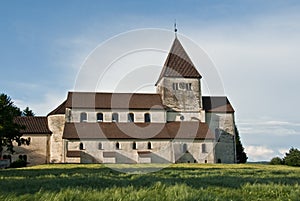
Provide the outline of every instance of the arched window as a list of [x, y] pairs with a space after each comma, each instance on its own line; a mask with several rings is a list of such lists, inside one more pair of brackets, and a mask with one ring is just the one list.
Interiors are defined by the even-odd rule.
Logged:
[[191, 91], [191, 88], [192, 84], [190, 83], [186, 83], [186, 90]]
[[80, 122], [86, 122], [87, 120], [87, 113], [83, 112], [80, 114]]
[[99, 142], [98, 145], [98, 149], [101, 150], [103, 149], [103, 146], [101, 142]]
[[183, 144], [183, 153], [186, 153], [187, 151], [187, 144]]
[[202, 144], [202, 153], [207, 153], [206, 144]]
[[134, 141], [132, 145], [132, 149], [135, 149], [133, 150], [137, 149], [137, 145], [135, 141]]
[[97, 121], [99, 122], [103, 122], [103, 113], [97, 113]]
[[116, 149], [119, 150], [120, 148], [120, 143], [118, 142], [116, 142]]
[[152, 149], [152, 145], [151, 142], [148, 142], [148, 147], [147, 145], [148, 149]]
[[82, 150], [84, 149], [83, 143], [80, 143], [79, 145], [79, 149]]
[[151, 118], [149, 113], [145, 113], [144, 116], [144, 122], [151, 122]]
[[26, 163], [27, 161], [27, 155], [23, 155], [23, 159]]
[[113, 113], [112, 116], [112, 122], [118, 122], [119, 121], [119, 117], [118, 113]]
[[128, 116], [127, 120], [128, 118], [128, 122], [134, 122], [134, 114], [132, 113], [128, 113], [127, 117]]

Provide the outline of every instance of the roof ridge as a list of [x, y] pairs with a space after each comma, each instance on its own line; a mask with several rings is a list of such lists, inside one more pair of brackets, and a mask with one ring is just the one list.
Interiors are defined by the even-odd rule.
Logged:
[[122, 95], [159, 95], [156, 93], [140, 93], [124, 92], [90, 92], [74, 91], [69, 91], [68, 94], [72, 94], [76, 93], [81, 94], [106, 94], [111, 95], [109, 94]]

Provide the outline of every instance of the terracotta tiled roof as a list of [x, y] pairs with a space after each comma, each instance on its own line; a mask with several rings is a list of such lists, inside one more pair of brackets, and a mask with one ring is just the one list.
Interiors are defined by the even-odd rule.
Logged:
[[105, 109], [162, 109], [164, 108], [159, 94], [145, 94], [123, 93], [106, 93], [84, 92], [69, 92], [68, 97], [66, 101], [65, 107], [70, 108], [91, 108], [100, 109], [98, 108]]
[[159, 123], [105, 123], [101, 122], [97, 123], [66, 123], [63, 134], [63, 139], [215, 139], [213, 134], [206, 123], [196, 122], [181, 122]]
[[203, 103], [203, 107], [206, 112], [212, 112], [229, 113], [233, 113], [235, 112], [227, 97], [223, 96], [218, 96], [220, 97], [202, 97]]
[[176, 37], [174, 41], [170, 51], [168, 55], [161, 73], [156, 84], [157, 85], [160, 80], [164, 77], [173, 77], [194, 78], [201, 78], [201, 76], [194, 65], [186, 52], [180, 42]]
[[60, 114], [65, 114], [66, 105], [65, 107], [66, 103], [66, 99], [65, 101], [52, 111], [46, 116]]
[[25, 127], [25, 129], [20, 131], [23, 134], [51, 134], [51, 132], [48, 127], [48, 124], [47, 117], [42, 117], [31, 116], [27, 117], [16, 117], [14, 122], [20, 125], [24, 125]]

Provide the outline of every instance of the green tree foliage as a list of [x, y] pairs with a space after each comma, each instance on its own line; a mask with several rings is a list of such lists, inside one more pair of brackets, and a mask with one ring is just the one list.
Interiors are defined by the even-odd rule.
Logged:
[[0, 157], [2, 157], [2, 153], [4, 148], [6, 148], [9, 152], [13, 153], [14, 152], [13, 147], [13, 141], [17, 142], [20, 147], [23, 144], [28, 144], [27, 140], [22, 138], [22, 134], [20, 134], [20, 130], [25, 128], [24, 127], [19, 125], [14, 122], [14, 118], [21, 115], [21, 112], [19, 108], [15, 106], [10, 97], [5, 94], [0, 94]]
[[236, 149], [236, 153], [237, 163], [246, 163], [248, 158], [246, 152], [245, 154], [244, 148], [241, 142], [238, 129], [237, 128], [235, 124], [235, 133]]
[[284, 162], [284, 164], [291, 166], [296, 166], [300, 167], [300, 151], [298, 149], [292, 148], [291, 148], [287, 154], [286, 152], [286, 155], [283, 160]]
[[271, 159], [270, 164], [273, 165], [282, 165], [283, 164], [283, 160], [279, 157], [275, 157]]
[[30, 109], [28, 108], [30, 107], [26, 107], [22, 112], [22, 116], [35, 116], [34, 112]]

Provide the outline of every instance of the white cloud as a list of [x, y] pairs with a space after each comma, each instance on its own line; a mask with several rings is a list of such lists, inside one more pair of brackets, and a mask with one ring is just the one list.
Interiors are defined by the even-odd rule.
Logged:
[[246, 152], [248, 157], [248, 161], [265, 161], [265, 160], [269, 161], [274, 155], [274, 150], [271, 149], [265, 146], [246, 146], [245, 148], [245, 152]]
[[295, 135], [300, 137], [300, 123], [284, 121], [272, 120], [260, 119], [257, 119], [253, 120], [249, 120], [241, 121], [237, 122], [239, 130], [242, 135], [264, 135], [281, 136], [286, 136]]

